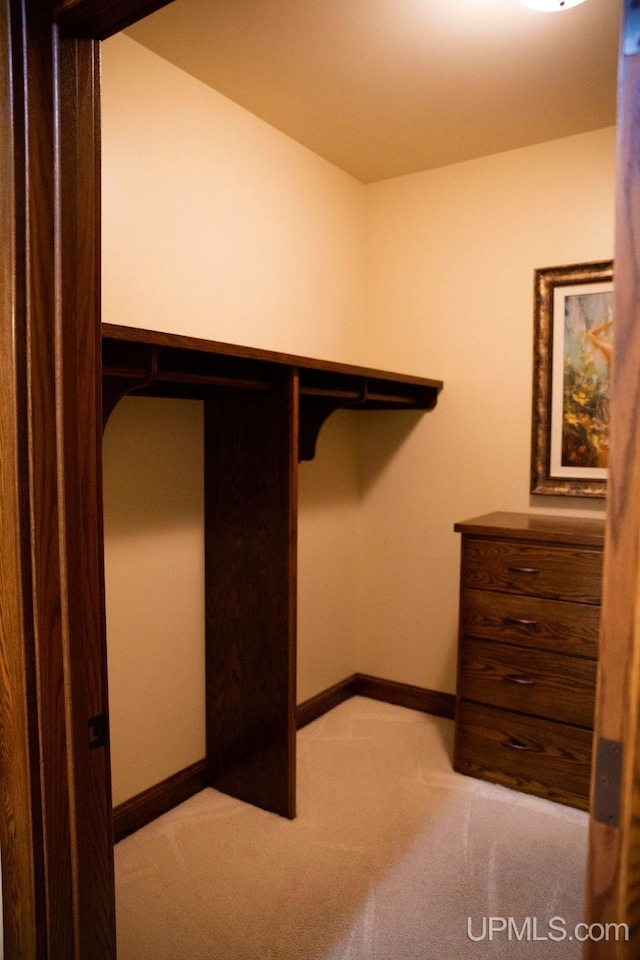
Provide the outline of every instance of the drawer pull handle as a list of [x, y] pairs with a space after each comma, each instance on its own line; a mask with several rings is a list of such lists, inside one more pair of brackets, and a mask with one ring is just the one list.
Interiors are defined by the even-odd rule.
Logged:
[[535, 686], [535, 681], [529, 678], [521, 676], [515, 675], [505, 675], [503, 679], [504, 681], [524, 686]]
[[525, 744], [522, 743], [516, 739], [511, 737], [503, 744], [510, 748], [516, 750], [525, 751], [529, 751], [532, 749]]
[[534, 628], [538, 626], [538, 622], [537, 621], [520, 618], [505, 617], [503, 620], [503, 625], [508, 626], [523, 626], [529, 628]]
[[507, 568], [508, 571], [516, 573], [534, 575], [539, 573], [539, 569], [529, 567], [509, 566]]

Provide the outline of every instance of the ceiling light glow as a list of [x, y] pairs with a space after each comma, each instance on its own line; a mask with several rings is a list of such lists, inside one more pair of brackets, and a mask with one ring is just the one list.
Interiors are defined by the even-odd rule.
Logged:
[[576, 6], [585, 0], [520, 0], [526, 6], [533, 9], [546, 12], [558, 12]]

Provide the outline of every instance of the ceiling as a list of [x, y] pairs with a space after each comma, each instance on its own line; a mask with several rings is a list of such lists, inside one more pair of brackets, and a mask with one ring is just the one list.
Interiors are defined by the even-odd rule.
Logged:
[[359, 179], [371, 182], [614, 125], [620, 4], [614, 0], [593, 0], [559, 13], [540, 13], [524, 7], [516, 0], [177, 0], [127, 30], [128, 35]]

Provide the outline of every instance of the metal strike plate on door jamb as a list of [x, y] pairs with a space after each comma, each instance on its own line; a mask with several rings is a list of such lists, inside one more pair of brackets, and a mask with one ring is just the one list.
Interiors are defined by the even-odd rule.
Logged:
[[628, 56], [640, 53], [640, 0], [625, 0], [625, 8], [623, 30], [623, 55]]
[[89, 750], [97, 749], [106, 745], [108, 741], [108, 722], [106, 713], [102, 713], [91, 718], [88, 722], [88, 732]]

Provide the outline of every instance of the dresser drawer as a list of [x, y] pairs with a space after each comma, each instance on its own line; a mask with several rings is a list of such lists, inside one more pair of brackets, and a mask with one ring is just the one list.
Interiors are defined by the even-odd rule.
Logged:
[[602, 552], [586, 548], [558, 546], [476, 538], [465, 538], [462, 556], [462, 583], [466, 587], [598, 604], [601, 598]]
[[458, 772], [488, 780], [584, 809], [588, 809], [592, 742], [592, 733], [584, 729], [477, 704], [460, 701], [458, 705], [457, 726], [457, 743], [454, 766]]
[[594, 605], [474, 589], [465, 588], [462, 594], [461, 617], [461, 632], [464, 634], [536, 649], [545, 649], [597, 659], [600, 608]]
[[597, 666], [595, 661], [471, 638], [463, 638], [458, 682], [460, 697], [488, 704], [585, 727], [593, 727], [594, 705]]

